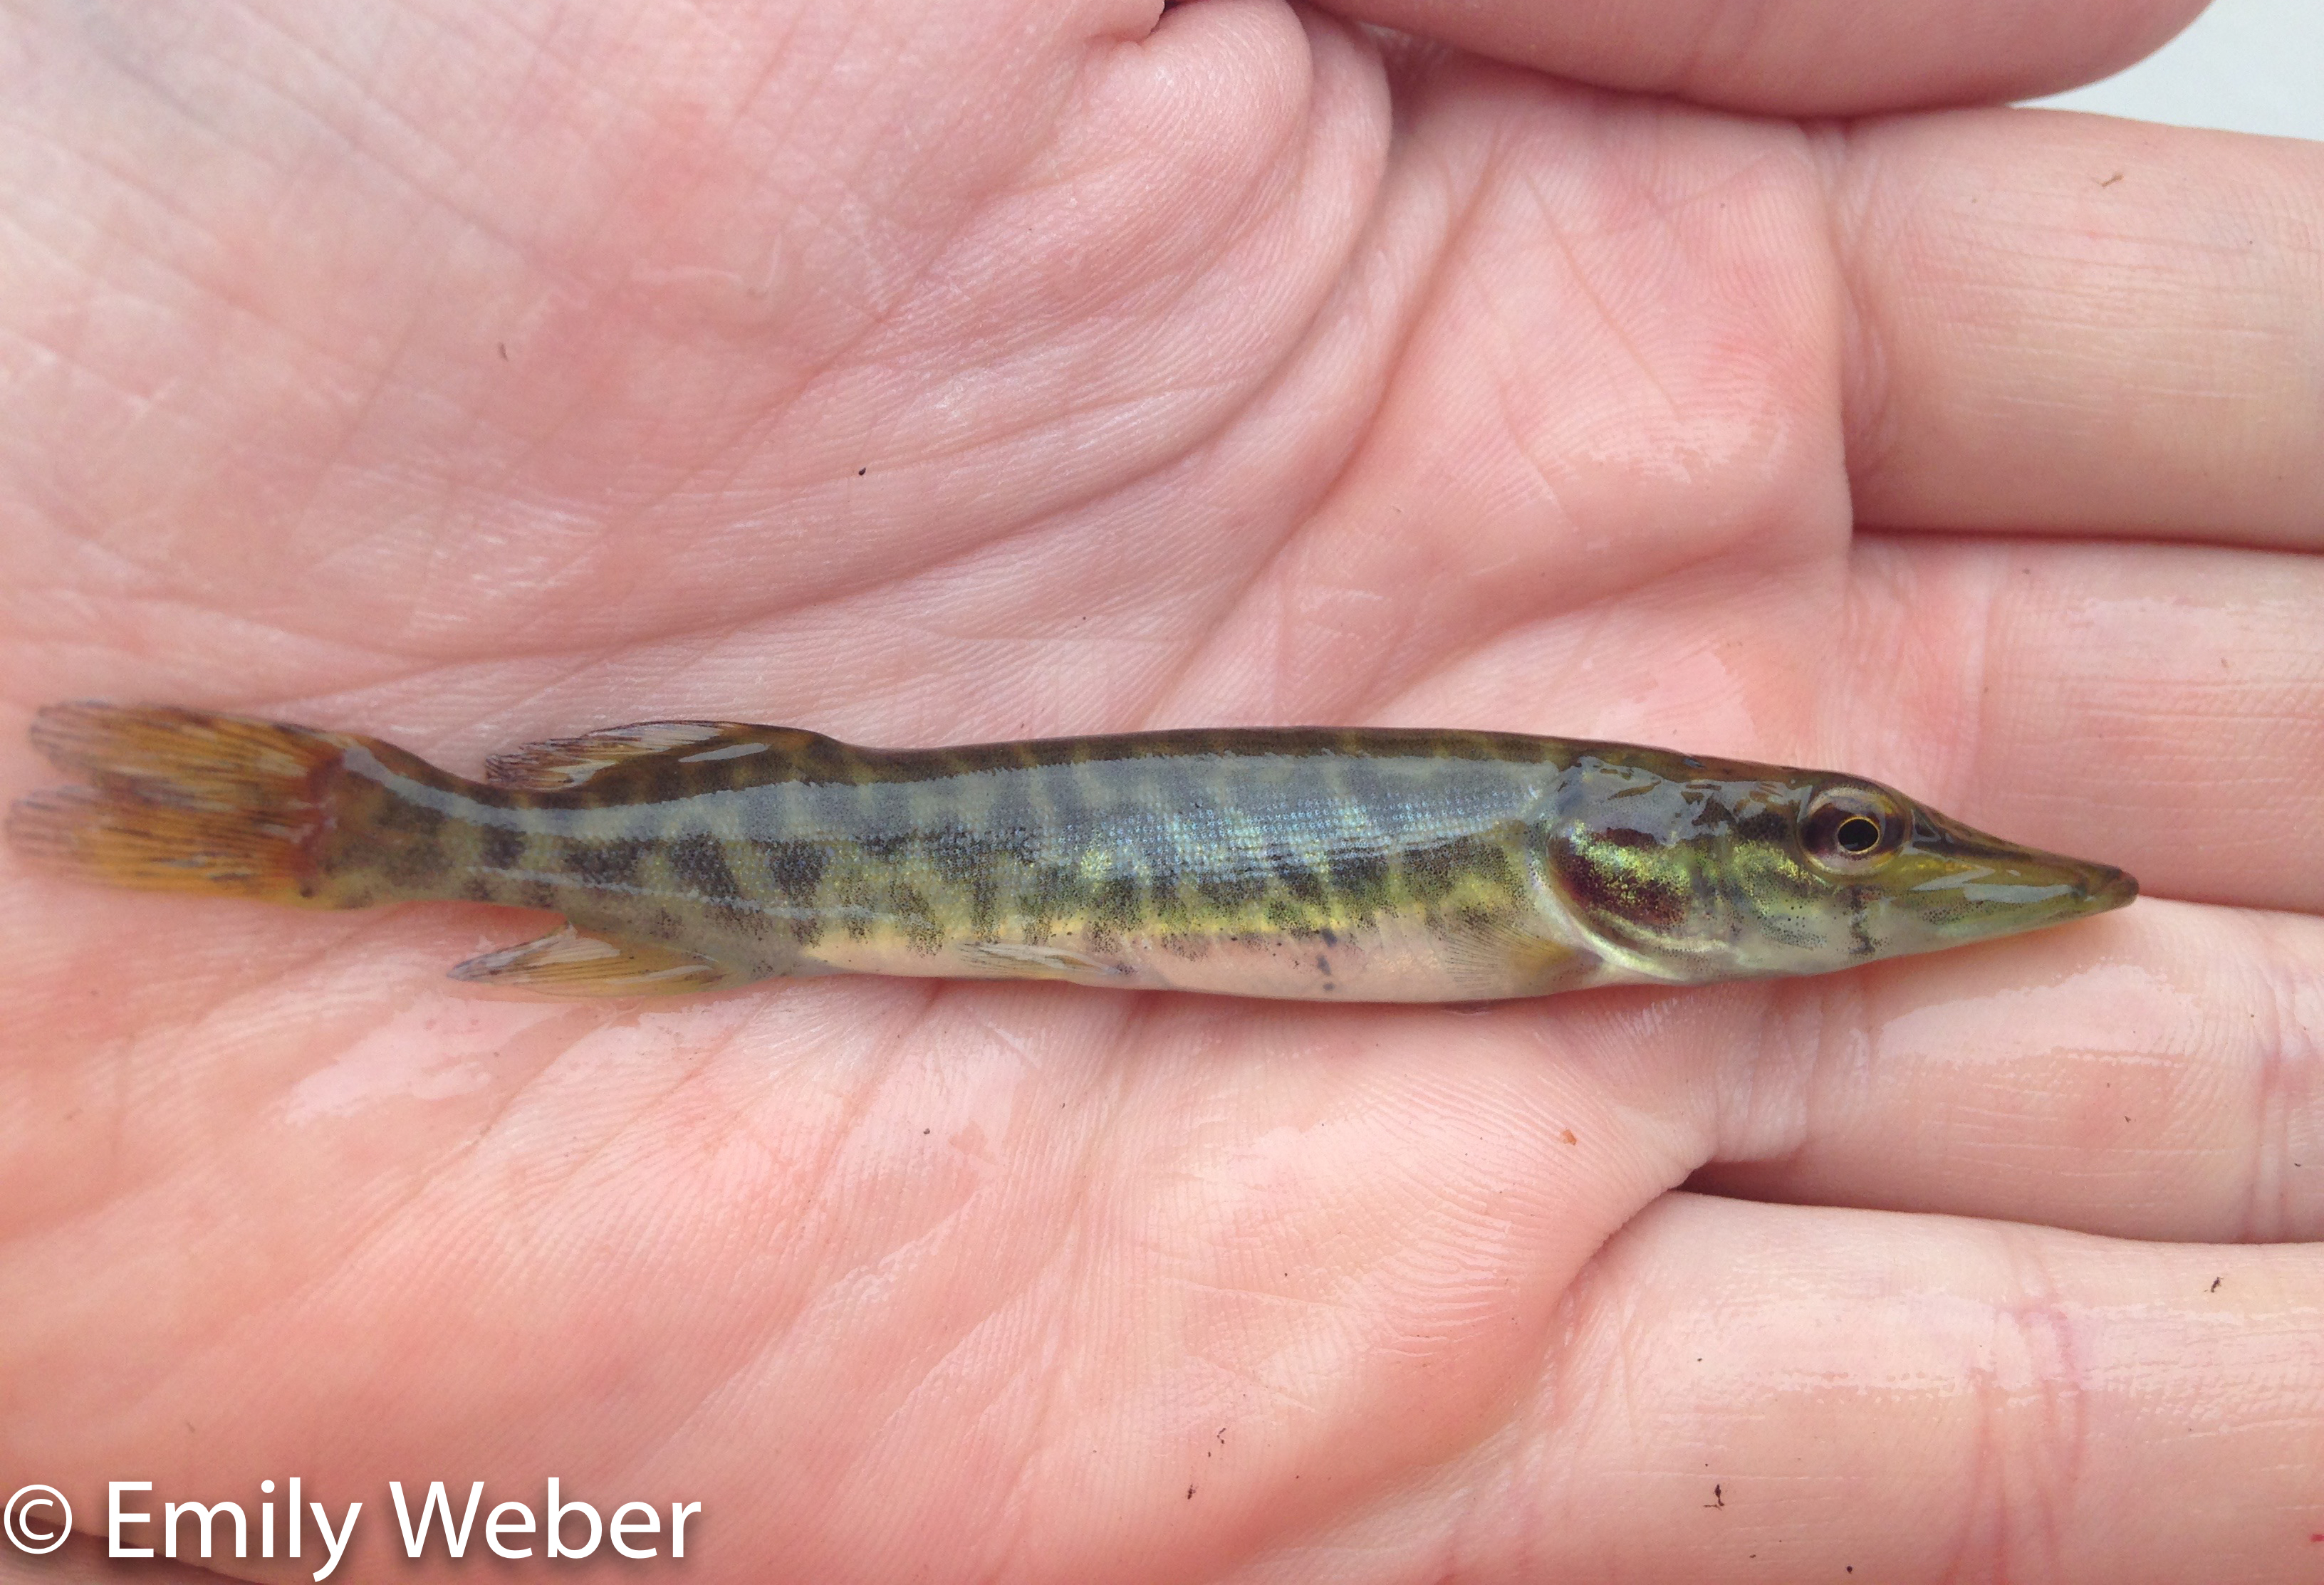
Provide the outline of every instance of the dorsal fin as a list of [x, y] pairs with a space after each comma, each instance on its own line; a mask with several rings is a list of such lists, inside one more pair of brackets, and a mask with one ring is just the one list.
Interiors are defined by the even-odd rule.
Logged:
[[486, 779], [496, 786], [549, 792], [578, 788], [604, 770], [645, 759], [669, 755], [681, 762], [729, 760], [770, 753], [787, 758], [826, 739], [803, 730], [742, 723], [700, 721], [659, 721], [612, 727], [568, 738], [533, 742], [486, 759]]

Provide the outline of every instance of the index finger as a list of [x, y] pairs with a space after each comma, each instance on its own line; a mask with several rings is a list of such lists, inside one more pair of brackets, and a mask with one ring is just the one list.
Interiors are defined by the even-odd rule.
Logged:
[[1501, 60], [1606, 88], [1664, 94], [1724, 107], [1793, 115], [1858, 115], [1946, 104], [1990, 103], [2055, 91], [2100, 78], [2153, 51], [2202, 11], [2203, 0], [1904, 0], [1870, 7], [1850, 0], [1661, 0], [1655, 4], [1543, 5], [1528, 0], [1323, 0], [1326, 8], [1361, 21], [1403, 29]]

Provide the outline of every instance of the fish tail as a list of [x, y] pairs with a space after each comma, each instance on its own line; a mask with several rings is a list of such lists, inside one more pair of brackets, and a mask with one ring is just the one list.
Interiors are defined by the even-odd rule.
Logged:
[[344, 751], [360, 740], [339, 734], [184, 709], [78, 703], [43, 708], [31, 729], [32, 742], [60, 769], [81, 776], [91, 785], [40, 791], [15, 801], [6, 821], [6, 837], [18, 852], [42, 869], [117, 886], [194, 892], [327, 907], [318, 856], [333, 819], [333, 797]]

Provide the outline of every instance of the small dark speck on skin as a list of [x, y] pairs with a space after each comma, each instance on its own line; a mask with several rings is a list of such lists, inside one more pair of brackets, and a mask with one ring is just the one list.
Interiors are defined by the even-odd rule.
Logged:
[[856, 471], [859, 477], [868, 475], [868, 466], [862, 466]]
[[1196, 1488], [1194, 1486], [1191, 1485], [1187, 1488], [1186, 1494], [1187, 1500], [1191, 1500], [1194, 1497]]
[[2209, 1292], [2216, 1293], [2223, 1284], [2223, 1277], [2217, 1277], [2209, 1286]]
[[503, 362], [509, 361], [509, 355], [505, 341], [497, 344], [499, 355]]
[[2117, 170], [2111, 175], [2098, 183], [2098, 187], [2105, 188], [2111, 187], [2124, 179], [2125, 174], [2124, 170]]

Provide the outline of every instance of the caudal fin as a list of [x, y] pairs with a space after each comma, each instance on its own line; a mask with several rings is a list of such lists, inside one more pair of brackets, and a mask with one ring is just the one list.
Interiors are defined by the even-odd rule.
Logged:
[[328, 799], [343, 751], [356, 741], [345, 735], [172, 707], [129, 707], [79, 702], [42, 709], [30, 731], [32, 743], [61, 769], [83, 776], [91, 786], [43, 790], [18, 800], [8, 812], [6, 838], [21, 855], [43, 869], [118, 886], [254, 898], [295, 904], [317, 899], [315, 850], [328, 824]]

